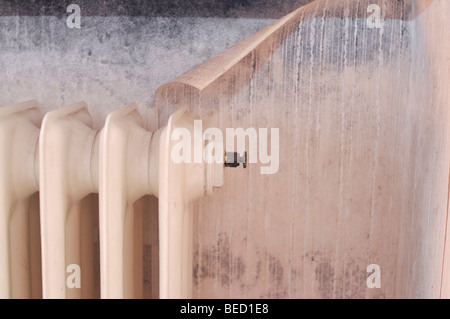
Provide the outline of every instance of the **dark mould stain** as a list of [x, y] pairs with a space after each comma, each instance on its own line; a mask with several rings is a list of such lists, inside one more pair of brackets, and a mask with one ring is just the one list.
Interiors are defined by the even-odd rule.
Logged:
[[267, 255], [269, 270], [269, 275], [270, 289], [268, 294], [268, 298], [273, 298], [277, 299], [282, 298], [287, 298], [287, 281], [284, 280], [284, 269], [283, 265], [280, 260], [276, 257], [269, 254]]
[[230, 243], [229, 236], [225, 233], [219, 233], [216, 245], [213, 245], [207, 248], [202, 249], [200, 254], [197, 250], [194, 254], [194, 283], [198, 284], [199, 280], [208, 278], [213, 279], [219, 279], [220, 284], [223, 286], [228, 286], [232, 283], [241, 279], [245, 272], [245, 264], [241, 256], [234, 256]]
[[331, 298], [333, 291], [333, 287], [335, 274], [334, 269], [328, 261], [324, 261], [318, 263], [315, 269], [315, 277], [319, 284], [319, 288], [322, 298]]
[[278, 287], [283, 286], [283, 277], [284, 269], [282, 263], [275, 257], [271, 255], [268, 255], [269, 269], [270, 276], [271, 282], [275, 282]]
[[292, 281], [296, 281], [300, 279], [301, 274], [300, 270], [296, 269], [292, 269], [291, 272], [291, 279]]
[[[357, 258], [346, 256], [345, 261], [344, 268], [338, 272], [336, 272], [334, 262], [331, 257], [332, 254], [319, 251], [311, 251], [304, 254], [303, 258], [304, 262], [311, 263], [313, 267], [314, 275], [314, 279], [317, 284], [317, 291], [321, 298], [327, 299], [334, 298], [365, 298], [367, 286], [366, 285], [367, 274], [366, 269], [366, 262]], [[382, 296], [384, 292], [380, 291], [378, 297]], [[294, 279], [296, 274], [292, 273]]]
[[256, 267], [255, 281], [259, 279], [261, 275], [262, 267], [262, 263], [261, 259], [258, 259], [258, 261]]
[[[252, 1], [248, 0], [169, 0], [159, 1], [137, 0], [115, 0], [101, 1], [79, 0], [76, 2], [81, 8], [82, 12], [82, 16], [90, 16], [109, 17], [120, 16], [143, 17], [199, 17], [210, 18], [214, 17], [223, 18], [256, 18], [260, 19], [265, 18], [277, 19], [293, 11], [299, 7], [311, 1], [309, 0], [285, 0], [281, 1], [265, 0]], [[62, 1], [36, 0], [27, 1], [25, 6], [19, 1], [7, 0], [0, 10], [0, 16], [30, 15], [28, 16], [48, 16], [67, 17], [66, 8], [72, 2]]]

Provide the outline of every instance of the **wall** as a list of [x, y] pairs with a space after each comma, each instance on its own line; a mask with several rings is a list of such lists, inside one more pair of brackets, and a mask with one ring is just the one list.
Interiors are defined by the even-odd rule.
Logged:
[[[209, 198], [203, 198], [193, 209], [197, 218], [195, 289], [197, 297], [298, 298], [435, 298], [440, 296], [444, 270], [443, 264], [447, 216], [449, 160], [448, 38], [447, 31], [439, 32], [449, 11], [448, 1], [335, 1], [317, 0], [209, 61], [158, 90], [154, 104], [164, 111], [161, 122], [177, 107], [186, 106], [210, 125], [224, 129], [228, 127], [280, 128], [280, 169], [276, 175], [260, 175], [261, 164], [250, 165], [248, 169], [226, 170], [224, 188]], [[385, 11], [384, 28], [368, 28], [366, 7], [375, 2]], [[367, 267], [373, 263], [381, 266], [381, 289], [367, 289]]]

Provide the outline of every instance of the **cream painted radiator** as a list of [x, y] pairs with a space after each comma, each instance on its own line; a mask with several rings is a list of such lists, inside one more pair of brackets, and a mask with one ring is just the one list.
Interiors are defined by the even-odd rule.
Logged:
[[85, 104], [80, 103], [50, 112], [43, 117], [34, 101], [0, 109], [0, 203], [1, 207], [0, 232], [0, 298], [138, 298], [143, 297], [143, 263], [144, 253], [140, 245], [144, 236], [156, 237], [139, 227], [146, 220], [138, 211], [149, 207], [157, 210], [158, 232], [152, 251], [146, 253], [159, 263], [151, 276], [159, 281], [156, 295], [160, 298], [189, 298], [192, 292], [192, 240], [193, 224], [188, 205], [201, 196], [212, 193], [213, 188], [223, 186], [223, 163], [186, 161], [178, 164], [171, 160], [172, 133], [180, 129], [194, 133], [194, 124], [183, 108], [171, 115], [166, 126], [153, 132], [146, 130], [134, 104], [109, 114], [103, 129], [99, 131], [92, 129], [92, 120]]

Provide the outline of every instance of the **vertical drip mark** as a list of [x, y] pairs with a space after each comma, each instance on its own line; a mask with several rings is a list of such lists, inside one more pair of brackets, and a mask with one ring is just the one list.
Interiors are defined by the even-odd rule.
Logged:
[[[304, 243], [307, 244], [307, 226], [309, 219], [310, 210], [309, 195], [309, 168], [309, 149], [311, 130], [311, 125], [312, 92], [311, 94], [312, 89], [313, 67], [314, 63], [313, 58], [313, 50], [315, 42], [314, 40], [315, 32], [315, 28], [316, 18], [313, 18], [310, 27], [309, 38], [310, 42], [309, 44], [310, 58], [309, 81], [309, 95], [308, 100], [307, 123], [306, 128], [307, 132], [306, 137], [305, 153], [306, 167], [306, 179], [305, 196], [306, 200], [305, 205], [305, 216], [304, 239]], [[319, 1], [317, 3], [313, 17], [317, 17], [317, 12], [319, 8]], [[304, 281], [303, 288], [303, 295], [305, 294], [306, 284]], [[303, 270], [303, 277], [306, 281], [305, 267]], [[313, 285], [313, 281], [311, 279], [311, 285]], [[314, 247], [312, 247], [312, 251], [314, 251]]]
[[[274, 58], [273, 39], [272, 37], [269, 41], [269, 53], [268, 55], [272, 58], [267, 60], [266, 64], [267, 70], [266, 69], [267, 74], [266, 79], [268, 79], [266, 84], [267, 86], [266, 98], [270, 97], [269, 96], [268, 91], [269, 93], [271, 86], [273, 89], [273, 85], [271, 85], [271, 81], [273, 81], [270, 75], [270, 71], [272, 67], [271, 62]], [[268, 235], [271, 233], [266, 231], [269, 227], [269, 224], [270, 216], [267, 210], [265, 210], [264, 213], [264, 232], [263, 230], [264, 237], [263, 235], [264, 241], [264, 247], [267, 247], [266, 243]], [[270, 294], [271, 289], [270, 284], [270, 280], [267, 280], [265, 290], [270, 292], [269, 293], [269, 298], [273, 297]], [[266, 184], [265, 191], [268, 193], [272, 193]], [[266, 116], [268, 119], [269, 112], [267, 107], [265, 114], [266, 112]], [[267, 275], [267, 271], [271, 269], [265, 268], [266, 273]], [[267, 253], [267, 250], [264, 252]]]
[[[299, 129], [298, 125], [299, 119], [299, 97], [298, 99], [300, 80], [300, 56], [301, 48], [300, 43], [301, 29], [303, 21], [303, 14], [293, 35], [294, 37], [294, 44], [293, 44], [295, 56], [293, 64], [294, 70], [293, 74], [294, 84], [294, 136], [293, 147], [294, 151], [293, 158], [293, 172], [292, 176], [298, 176], [297, 167], [298, 169], [299, 143]], [[290, 231], [289, 263], [290, 267], [290, 271], [288, 275], [288, 298], [293, 298], [292, 293], [292, 288], [293, 280], [292, 276], [293, 268], [294, 241], [295, 225], [295, 213], [291, 214]], [[296, 205], [298, 189], [298, 178], [296, 179], [292, 179], [292, 183], [291, 187], [293, 196], [291, 196], [291, 205], [290, 209], [293, 213], [296, 209], [297, 205]]]
[[[390, 35], [389, 53], [388, 60], [390, 64], [395, 57], [394, 55], [401, 51], [401, 46], [394, 42], [398, 41], [397, 40], [394, 33], [394, 28], [395, 30], [394, 24], [388, 24], [391, 30]], [[394, 194], [395, 193], [391, 192], [390, 197], [389, 208], [388, 212], [389, 216], [388, 222], [389, 228], [388, 232], [389, 236], [389, 242], [392, 243], [397, 241], [391, 237], [394, 235], [393, 226], [393, 206]], [[389, 268], [393, 270], [393, 263], [391, 259], [389, 262]], [[389, 295], [388, 290], [384, 290], [384, 296]], [[389, 251], [389, 255], [393, 256], [395, 252]], [[400, 26], [400, 30], [402, 25], [402, 20], [399, 20]], [[398, 129], [398, 123], [395, 123], [395, 128]], [[400, 60], [397, 66], [401, 64]], [[394, 117], [398, 120], [398, 116]], [[395, 53], [394, 50], [399, 50]], [[397, 83], [401, 83], [398, 80]], [[390, 247], [392, 250], [392, 244]], [[384, 26], [386, 27], [386, 22]], [[394, 286], [395, 288], [395, 283]]]
[[[307, 194], [308, 172], [306, 168], [308, 163], [305, 163], [305, 189], [303, 201], [305, 204], [303, 220], [303, 256], [306, 256], [307, 250], [306, 243], [306, 235], [305, 235], [307, 228], [306, 224], [307, 216], [307, 209], [308, 199]], [[304, 36], [305, 40], [303, 42], [303, 38], [300, 34], [300, 42], [301, 48], [300, 50], [301, 54], [299, 62], [303, 62], [306, 59], [305, 56], [307, 54], [307, 50], [302, 48], [307, 46], [303, 44], [308, 41], [306, 35]], [[303, 261], [302, 270], [302, 298], [305, 298], [305, 288], [306, 284], [305, 267], [305, 261]], [[306, 77], [306, 65], [304, 68], [300, 63], [299, 78], [300, 79], [299, 83], [303, 84], [304, 80]], [[309, 126], [305, 125], [303, 130], [304, 138], [304, 145], [307, 146], [308, 142], [308, 127]], [[308, 28], [305, 22], [306, 16], [302, 15], [302, 22], [301, 31], [307, 34]], [[304, 99], [303, 94], [303, 85], [301, 85], [299, 87], [301, 99], [302, 100]], [[303, 154], [306, 162], [307, 158], [307, 150]], [[308, 121], [308, 117], [304, 120]], [[308, 106], [305, 107], [309, 110]]]
[[[345, 136], [345, 114], [346, 116], [345, 107], [345, 89], [346, 85], [345, 85], [347, 70], [346, 68], [348, 64], [347, 57], [347, 50], [349, 35], [349, 17], [346, 16], [346, 9], [345, 5], [343, 9], [344, 25], [344, 29], [343, 60], [343, 66], [342, 70], [343, 74], [342, 79], [340, 103], [340, 120], [341, 124], [340, 131], [339, 159], [339, 183], [338, 216], [342, 221], [343, 208], [344, 186], [344, 168], [345, 162], [344, 158], [345, 154], [345, 142], [344, 144]], [[347, 260], [346, 237], [347, 232], [348, 234], [348, 225], [345, 225], [344, 246], [343, 256], [344, 260], [343, 266], [344, 274]], [[343, 289], [342, 294], [345, 289], [344, 284], [345, 286], [345, 274], [343, 277]]]
[[372, 253], [373, 226], [375, 210], [376, 192], [376, 182], [378, 167], [378, 161], [381, 124], [380, 105], [380, 100], [381, 78], [382, 69], [384, 62], [383, 53], [383, 36], [384, 28], [378, 28], [379, 36], [378, 59], [378, 73], [377, 77], [376, 98], [376, 136], [374, 156], [374, 169], [372, 175], [372, 181], [371, 186], [372, 190], [371, 195], [370, 223], [369, 233], [369, 237], [368, 260], [370, 260]]
[[[222, 248], [219, 243], [221, 243], [221, 239], [220, 235], [222, 231], [219, 223], [220, 219], [217, 219], [216, 226], [216, 231], [218, 235], [217, 246], [217, 259], [216, 263], [219, 272], [222, 272], [222, 267], [220, 256]], [[236, 111], [237, 113], [236, 106], [239, 102], [236, 94], [233, 94], [230, 102], [232, 109], [232, 115], [231, 120], [232, 124], [231, 127], [235, 127]], [[235, 92], [237, 86], [240, 85], [240, 73], [239, 69], [232, 71], [231, 82], [232, 92]], [[233, 214], [227, 214], [227, 221], [228, 229], [226, 229], [226, 233], [228, 238], [232, 238], [232, 228]], [[231, 286], [228, 278], [228, 280], [225, 283], [227, 290], [228, 298], [230, 298], [231, 290]], [[234, 212], [233, 204], [236, 200], [234, 198], [230, 198], [229, 204], [230, 206], [230, 211]], [[230, 258], [226, 263], [230, 264]], [[231, 272], [232, 271], [230, 266], [229, 268]]]
[[[358, 20], [356, 17], [355, 21], [354, 42], [355, 42], [354, 53], [354, 61], [352, 73], [353, 75], [352, 85], [351, 102], [351, 108], [350, 113], [353, 114], [355, 107], [355, 80], [356, 76], [355, 73], [357, 66], [358, 44]], [[353, 123], [350, 123], [350, 127], [349, 138], [350, 139], [349, 146], [349, 166], [348, 171], [351, 171], [352, 167], [353, 159]], [[359, 10], [359, 2], [357, 2], [356, 8], [356, 12], [360, 11]], [[341, 194], [341, 199], [343, 202], [343, 194]], [[342, 207], [342, 210], [345, 210], [345, 207]], [[353, 119], [351, 116], [351, 122]]]
[[[301, 89], [302, 77], [303, 69], [301, 63], [303, 60], [304, 52], [302, 43], [303, 41], [302, 33], [304, 26], [305, 14], [303, 10], [300, 20], [298, 29], [298, 33], [296, 37], [298, 42], [296, 58], [297, 57], [295, 62], [297, 67], [296, 82], [296, 93], [294, 98], [296, 102], [296, 106], [295, 111], [296, 117], [295, 127], [296, 137], [295, 141], [299, 144], [298, 138], [300, 131], [298, 124], [300, 120], [300, 110], [302, 106], [298, 102], [302, 100], [301, 97], [302, 93]], [[305, 278], [304, 275], [304, 260], [301, 266], [303, 273], [301, 280], [302, 282], [302, 287], [304, 287]], [[298, 159], [300, 156], [300, 150], [297, 148], [295, 153], [296, 163], [298, 163]], [[306, 252], [305, 246], [305, 242], [303, 239], [302, 248], [302, 256], [305, 256]], [[303, 235], [305, 231], [305, 224], [303, 221]], [[306, 214], [305, 210], [302, 212], [304, 218]], [[292, 238], [292, 246], [295, 247], [295, 244]], [[304, 290], [302, 290], [302, 297], [304, 297]], [[306, 202], [306, 196], [305, 194], [304, 202]], [[298, 180], [297, 182], [297, 188], [298, 186]], [[294, 225], [292, 226], [295, 229]]]
[[[402, 36], [402, 32], [405, 23], [403, 17], [403, 7], [401, 13], [401, 18], [399, 24], [398, 32], [396, 32], [394, 36], [399, 42], [399, 54], [397, 66], [397, 92], [401, 82], [401, 80], [403, 60], [404, 59], [403, 54], [405, 48], [404, 44], [404, 40]], [[392, 246], [391, 256], [396, 256], [391, 264], [392, 269], [396, 272], [399, 262], [400, 254], [397, 250], [398, 250], [398, 244], [396, 246]], [[395, 277], [393, 283], [393, 287], [392, 296], [397, 296], [397, 277]], [[397, 238], [393, 238], [392, 241], [398, 243], [399, 239], [400, 235], [395, 232], [391, 234]], [[400, 213], [398, 219], [401, 220], [402, 216], [403, 207], [400, 207]], [[396, 127], [398, 127], [398, 114], [397, 119]], [[395, 29], [392, 25], [393, 34]]]
[[[250, 112], [250, 118], [253, 119], [253, 113], [254, 103], [253, 99], [254, 93], [254, 83], [256, 76], [256, 70], [257, 68], [255, 55], [255, 51], [251, 51], [251, 55], [252, 73], [249, 82], [249, 92], [248, 96]], [[250, 242], [249, 229], [250, 221], [252, 213], [252, 201], [248, 199], [247, 204], [248, 208], [247, 212], [246, 227], [246, 239], [247, 237], [246, 246], [246, 251], [245, 255], [247, 260], [249, 260]], [[249, 291], [249, 287], [248, 283], [250, 282], [250, 272], [245, 272], [245, 292], [244, 298], [248, 298]], [[252, 188], [249, 186], [253, 184], [252, 178], [249, 173], [249, 182], [247, 185], [247, 192], [251, 194]], [[253, 196], [249, 196], [249, 198], [253, 198]]]
[[[319, 78], [321, 81], [321, 78], [323, 70], [324, 63], [323, 62], [323, 48], [325, 37], [325, 25], [327, 18], [326, 13], [328, 2], [328, 0], [326, 0], [324, 7], [324, 9], [322, 15], [322, 21], [320, 37], [319, 52], [318, 51], [319, 56], [317, 60], [319, 61]], [[318, 103], [317, 106], [316, 127], [316, 131], [318, 143], [316, 145], [316, 152], [318, 155], [319, 151], [320, 143], [319, 144], [320, 138], [320, 133], [321, 129], [320, 124], [320, 107], [321, 103]], [[318, 101], [321, 101], [321, 94], [322, 86], [319, 86], [318, 95], [319, 93]]]
[[[326, 0], [324, 6], [321, 19], [321, 25], [319, 46], [318, 55], [316, 59], [319, 66], [318, 75], [317, 77], [320, 84], [322, 80], [324, 63], [324, 58], [323, 49], [325, 37], [325, 25], [327, 18], [328, 0]], [[316, 115], [315, 132], [316, 136], [315, 155], [320, 154], [320, 140], [321, 142], [320, 134], [321, 130], [320, 123], [321, 109], [320, 107], [322, 99], [321, 98], [322, 85], [319, 85], [319, 87], [316, 94], [318, 94], [317, 101], [319, 101], [316, 106]], [[313, 282], [314, 284], [317, 280], [322, 281], [323, 275], [323, 267], [316, 266], [317, 263], [314, 262], [314, 272], [317, 278]], [[322, 236], [318, 244], [320, 248], [319, 251], [325, 251], [324, 240]], [[312, 251], [316, 251], [315, 247]], [[326, 295], [329, 292], [325, 292]], [[331, 280], [330, 278], [326, 280]]]
[[[416, 52], [417, 44], [416, 39], [416, 35], [417, 31], [414, 24], [410, 22], [406, 22], [411, 29], [412, 36], [410, 37], [411, 41], [410, 49], [408, 53], [410, 54], [410, 65], [408, 71], [409, 71], [407, 99], [406, 104], [409, 110], [413, 102], [412, 95], [414, 99], [414, 81], [418, 67], [414, 67], [417, 60]], [[408, 177], [413, 180], [413, 183], [411, 193], [413, 196], [412, 203], [408, 205], [413, 209], [407, 212], [411, 214], [408, 219], [408, 220], [412, 221], [409, 224], [410, 229], [406, 229], [405, 228], [406, 232], [405, 236], [409, 236], [414, 227], [416, 199], [417, 187], [417, 157], [415, 156], [412, 160], [412, 166], [414, 169], [412, 173]], [[414, 287], [410, 287], [410, 282], [414, 282], [416, 278], [412, 278], [412, 280], [407, 280], [403, 287], [405, 296], [410, 291], [414, 292]], [[412, 265], [413, 277], [415, 264], [411, 260], [411, 252], [407, 256], [407, 265]], [[420, 135], [420, 127], [415, 131], [414, 123], [411, 123], [413, 128], [412, 134]], [[412, 149], [413, 151], [416, 147], [417, 140], [413, 138], [412, 143]], [[409, 120], [412, 120], [414, 116], [411, 111], [408, 115], [410, 116]], [[403, 32], [402, 32], [401, 36], [404, 37]]]
[[[196, 248], [195, 245], [197, 245], [198, 258], [197, 261], [198, 265], [202, 265], [201, 260], [201, 249], [199, 237], [200, 237], [199, 224], [198, 222], [200, 218], [199, 214], [201, 211], [198, 207], [202, 204], [196, 204], [194, 209], [194, 205], [190, 205], [190, 206], [186, 208], [188, 214], [191, 214], [190, 218], [193, 220], [195, 227], [192, 233], [193, 238], [189, 239], [191, 240], [192, 250], [190, 256], [193, 260], [191, 260], [192, 266], [192, 270], [194, 270], [196, 266], [194, 257]], [[201, 116], [204, 116], [201, 111], [202, 109], [202, 94], [199, 89], [197, 92], [197, 102], [195, 106], [194, 114], [201, 114]], [[196, 294], [198, 297], [198, 286], [194, 284], [195, 280], [194, 274], [192, 274], [191, 277], [194, 281], [191, 286], [192, 288], [192, 295], [195, 299]], [[190, 93], [192, 98], [192, 88], [190, 88]], [[220, 91], [220, 83], [219, 85], [219, 93]], [[195, 293], [194, 290], [195, 289], [197, 290]], [[197, 237], [197, 241], [195, 240]]]
[[[347, 7], [344, 7], [344, 11], [343, 16], [345, 20], [345, 30], [344, 49], [343, 82], [341, 89], [341, 99], [340, 103], [341, 111], [341, 122], [340, 143], [339, 166], [339, 184], [337, 220], [337, 238], [340, 238], [341, 229], [342, 225], [344, 182], [344, 162], [343, 158], [344, 154], [344, 131], [345, 127], [344, 123], [345, 119], [345, 105], [344, 101], [345, 97], [345, 93], [344, 89], [345, 85], [347, 69], [347, 50], [349, 35], [348, 33], [349, 29], [349, 18], [345, 14]], [[335, 258], [334, 266], [335, 270], [335, 276], [337, 272], [337, 267], [339, 252], [339, 243], [336, 239]], [[333, 297], [337, 299], [337, 293], [336, 280], [334, 277], [333, 286]], [[346, 253], [344, 248], [344, 265], [345, 263], [345, 255]]]

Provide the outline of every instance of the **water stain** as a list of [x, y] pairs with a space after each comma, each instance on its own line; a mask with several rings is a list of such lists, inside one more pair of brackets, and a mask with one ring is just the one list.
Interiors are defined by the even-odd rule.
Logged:
[[244, 261], [241, 256], [235, 256], [231, 248], [229, 237], [226, 233], [220, 233], [216, 244], [201, 250], [200, 253], [197, 249], [194, 254], [194, 283], [198, 286], [199, 280], [207, 278], [217, 280], [223, 286], [228, 286], [234, 282], [239, 281], [244, 275], [246, 268]]
[[322, 261], [317, 264], [315, 271], [315, 277], [319, 284], [319, 288], [322, 298], [331, 298], [333, 293], [333, 289], [335, 276], [335, 272], [334, 269], [328, 261]]
[[268, 254], [266, 257], [268, 263], [269, 277], [270, 289], [268, 293], [268, 298], [286, 298], [288, 293], [287, 288], [287, 282], [284, 278], [284, 267], [281, 261], [276, 257], [272, 255]]

